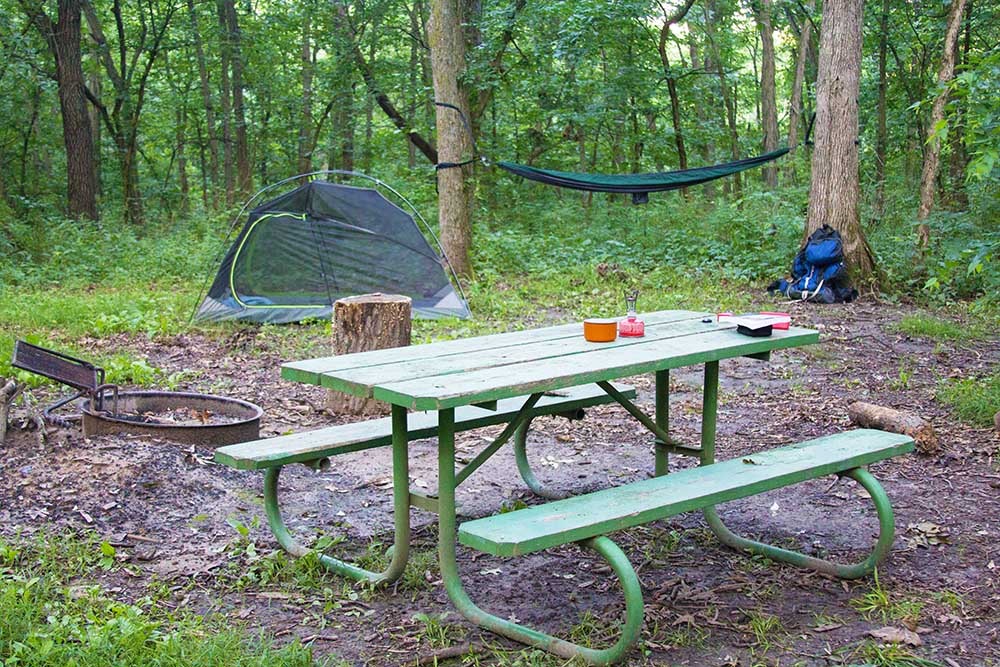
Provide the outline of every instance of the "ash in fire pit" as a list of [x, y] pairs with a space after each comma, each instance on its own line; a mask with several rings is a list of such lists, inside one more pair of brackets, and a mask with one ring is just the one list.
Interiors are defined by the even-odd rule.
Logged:
[[156, 413], [152, 412], [145, 412], [140, 414], [120, 413], [112, 416], [123, 421], [145, 424], [151, 424], [175, 426], [197, 426], [230, 424], [241, 420], [240, 418], [229, 415], [215, 413], [209, 410], [197, 410], [190, 408], [175, 408]]
[[218, 446], [254, 440], [259, 437], [259, 420], [263, 413], [262, 409], [252, 403], [232, 398], [193, 393], [175, 392], [138, 391], [118, 393], [117, 412], [111, 413], [114, 401], [106, 399], [96, 404], [106, 409], [97, 410], [93, 399], [86, 401], [83, 408], [83, 429], [86, 436], [122, 433], [141, 434], [164, 438], [188, 444]]

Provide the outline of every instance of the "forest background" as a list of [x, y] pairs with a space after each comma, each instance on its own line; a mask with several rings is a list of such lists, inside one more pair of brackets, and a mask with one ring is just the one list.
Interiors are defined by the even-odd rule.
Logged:
[[[111, 383], [237, 392], [255, 381], [157, 365], [149, 350], [167, 345], [270, 361], [317, 356], [328, 348], [330, 323], [245, 330], [233, 324], [194, 329], [188, 321], [244, 202], [260, 188], [313, 169], [358, 170], [393, 185], [438, 229], [437, 124], [449, 111], [436, 108], [428, 26], [436, 0], [296, 0], [0, 0], [0, 374], [33, 386], [16, 409], [25, 415], [58, 390], [8, 366], [17, 337], [79, 355], [106, 367]], [[711, 165], [758, 154], [786, 142], [796, 149], [768, 168], [676, 192], [652, 194], [648, 205], [634, 206], [627, 197], [562, 191], [518, 179], [478, 161], [466, 168], [469, 264], [462, 278], [475, 318], [415, 323], [415, 342], [622, 313], [624, 288], [641, 288], [640, 307], [736, 310], [761, 307], [764, 285], [786, 273], [807, 227], [812, 147], [802, 143], [815, 107], [824, 8], [812, 0], [462, 0], [463, 95], [478, 156], [570, 171], [632, 173]], [[872, 279], [858, 284], [874, 312], [906, 313], [892, 334], [926, 336], [945, 351], [995, 339], [1000, 310], [1000, 6], [983, 0], [874, 0], [865, 4], [856, 138], [860, 158], [859, 223], [877, 264]], [[152, 627], [133, 606], [85, 596], [65, 585], [82, 570], [111, 571], [123, 555], [101, 537], [44, 536], [0, 543], [1, 647], [30, 644], [41, 662], [54, 643], [74, 652], [94, 614], [130, 622], [104, 626], [109, 635], [129, 642]], [[960, 419], [986, 429], [1000, 403], [1000, 371], [966, 372], [967, 352], [945, 374], [915, 357], [898, 360], [871, 354], [890, 383], [905, 389], [919, 370], [931, 374], [929, 395], [957, 408]], [[237, 664], [242, 637], [187, 619], [166, 641], [186, 633], [213, 644], [202, 664]], [[252, 556], [245, 525], [234, 525], [242, 558]], [[311, 664], [294, 644], [286, 664]], [[941, 158], [931, 180], [923, 178], [932, 152]], [[317, 575], [304, 558], [293, 577]], [[946, 55], [954, 60], [953, 74], [939, 81]], [[817, 305], [817, 317], [839, 318], [841, 313]], [[955, 38], [946, 54], [949, 17]], [[91, 664], [108, 664], [94, 651]]]
[[[434, 98], [428, 42], [429, 4], [423, 0], [357, 3], [169, 0], [41, 3], [2, 0], [0, 82], [0, 251], [0, 286], [29, 292], [59, 282], [65, 296], [95, 283], [153, 296], [169, 287], [175, 299], [154, 309], [180, 322], [212, 267], [235, 212], [256, 189], [316, 168], [357, 170], [383, 179], [412, 200], [432, 224], [436, 218]], [[820, 8], [799, 0], [681, 2], [510, 2], [464, 2], [466, 67], [461, 79], [480, 156], [575, 171], [631, 173], [708, 165], [760, 153], [782, 141], [799, 146], [814, 108]], [[862, 224], [879, 264], [875, 281], [891, 296], [937, 301], [976, 299], [979, 307], [996, 304], [1000, 239], [998, 99], [1000, 10], [990, 3], [964, 1], [954, 44], [955, 76], [938, 83], [950, 2], [870, 2], [864, 15], [859, 134]], [[475, 301], [479, 291], [608, 264], [619, 278], [658, 290], [649, 273], [663, 272], [670, 282], [735, 280], [754, 285], [785, 273], [802, 232], [809, 186], [809, 146], [800, 146], [775, 167], [652, 198], [648, 206], [632, 206], [622, 197], [563, 192], [524, 182], [480, 163], [469, 175], [472, 218], [469, 276], [474, 308], [489, 318], [491, 306]], [[916, 250], [921, 168], [932, 143], [941, 146], [927, 249]], [[142, 319], [142, 297], [132, 294], [111, 317]], [[944, 96], [943, 118], [932, 123], [933, 102]], [[568, 292], [539, 298], [585, 303]]]

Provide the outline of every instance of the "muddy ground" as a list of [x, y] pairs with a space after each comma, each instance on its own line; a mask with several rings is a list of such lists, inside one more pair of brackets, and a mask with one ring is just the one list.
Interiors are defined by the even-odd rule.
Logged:
[[[886, 461], [872, 467], [894, 501], [897, 535], [892, 554], [879, 570], [879, 588], [889, 596], [885, 616], [857, 609], [876, 587], [871, 579], [845, 583], [731, 551], [713, 540], [699, 514], [684, 515], [614, 536], [638, 568], [647, 604], [642, 640], [628, 664], [721, 665], [865, 664], [892, 654], [917, 656], [948, 666], [1000, 665], [1000, 439], [994, 431], [961, 424], [933, 397], [940, 378], [986, 374], [1000, 361], [1000, 341], [944, 343], [902, 335], [892, 327], [908, 309], [870, 302], [830, 307], [792, 304], [794, 323], [821, 329], [821, 345], [777, 352], [769, 363], [741, 359], [722, 362], [718, 440], [719, 459], [850, 428], [846, 406], [859, 399], [915, 412], [933, 422], [943, 449], [938, 454]], [[212, 464], [210, 449], [121, 435], [84, 439], [77, 429], [18, 428], [35, 409], [19, 406], [0, 463], [0, 535], [46, 530], [94, 532], [115, 546], [124, 567], [96, 578], [110, 594], [130, 601], [148, 593], [155, 582], [168, 608], [225, 614], [254, 631], [311, 642], [317, 656], [337, 656], [352, 665], [430, 664], [444, 645], [469, 647], [466, 655], [441, 664], [558, 664], [476, 628], [458, 617], [447, 597], [433, 561], [435, 516], [414, 509], [415, 570], [395, 589], [374, 592], [285, 564], [262, 516], [262, 475]], [[291, 359], [287, 340], [246, 329], [221, 342], [193, 334], [161, 339], [119, 336], [86, 342], [94, 352], [127, 349], [169, 373], [182, 372], [181, 389], [222, 393], [256, 402], [266, 410], [261, 434], [269, 436], [348, 420], [325, 412], [325, 391], [280, 380], [279, 365]], [[494, 613], [602, 646], [623, 608], [620, 592], [601, 559], [569, 546], [517, 559], [498, 559], [460, 548], [459, 557], [467, 591]], [[379, 449], [341, 457], [327, 473], [291, 466], [282, 475], [287, 521], [302, 534], [347, 538], [334, 548], [369, 560], [391, 541], [390, 451]], [[720, 511], [737, 532], [846, 560], [863, 558], [878, 528], [871, 505], [854, 483], [827, 478], [729, 504]], [[551, 485], [579, 493], [646, 477], [652, 473], [651, 438], [618, 407], [592, 408], [582, 423], [554, 417], [536, 420], [529, 448], [538, 475]], [[459, 500], [467, 516], [489, 515], [503, 503], [536, 502], [518, 476], [508, 447], [460, 487]], [[701, 369], [682, 369], [671, 373], [671, 429], [681, 440], [698, 441]], [[437, 473], [433, 441], [414, 442], [410, 462], [413, 487], [433, 489]], [[887, 627], [912, 631], [904, 637], [921, 645], [882, 649], [870, 633]], [[487, 429], [459, 435], [458, 453], [471, 458], [499, 429]], [[640, 405], [652, 410], [651, 378], [636, 377]], [[317, 338], [297, 343], [297, 350], [322, 354], [325, 343]], [[688, 467], [694, 461], [674, 456], [670, 467]], [[36, 407], [56, 394], [38, 389]]]

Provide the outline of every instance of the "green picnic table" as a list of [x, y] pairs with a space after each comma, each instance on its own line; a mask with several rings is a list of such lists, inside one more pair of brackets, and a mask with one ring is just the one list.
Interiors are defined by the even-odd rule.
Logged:
[[[639, 636], [643, 615], [642, 595], [637, 575], [622, 550], [607, 535], [616, 531], [693, 510], [701, 510], [711, 530], [727, 545], [839, 577], [854, 578], [868, 575], [891, 548], [895, 528], [888, 496], [866, 468], [871, 463], [913, 450], [913, 441], [906, 436], [861, 428], [722, 462], [714, 461], [720, 360], [741, 356], [767, 360], [772, 351], [817, 343], [818, 332], [794, 327], [759, 338], [739, 334], [734, 323], [718, 321], [708, 313], [676, 310], [645, 314], [646, 336], [605, 343], [586, 342], [580, 323], [294, 362], [282, 366], [282, 377], [391, 403], [391, 417], [219, 448], [216, 460], [239, 469], [265, 469], [265, 507], [272, 531], [285, 549], [297, 555], [307, 552], [284, 525], [278, 500], [278, 475], [282, 466], [295, 462], [321, 468], [335, 455], [381, 446], [392, 447], [395, 538], [388, 569], [375, 573], [325, 554], [319, 558], [327, 568], [344, 576], [381, 583], [393, 582], [403, 573], [409, 552], [411, 506], [438, 513], [438, 554], [443, 582], [453, 603], [467, 619], [489, 630], [567, 658], [580, 657], [593, 665], [621, 661]], [[455, 489], [512, 438], [518, 469], [528, 487], [547, 500], [562, 495], [541, 485], [530, 470], [525, 452], [526, 434], [534, 416], [556, 413], [576, 419], [587, 406], [616, 402], [651, 432], [655, 448], [652, 478], [457, 524]], [[499, 556], [516, 556], [572, 542], [591, 549], [605, 558], [623, 587], [626, 606], [619, 639], [610, 647], [599, 649], [584, 647], [487, 612], [475, 604], [463, 588], [456, 559], [457, 544]], [[844, 565], [740, 537], [723, 525], [714, 505], [830, 474], [852, 477], [868, 491], [878, 513], [880, 533], [872, 553], [860, 563]], [[699, 445], [678, 443], [669, 435], [668, 392], [670, 368], [704, 365], [701, 437]], [[436, 494], [417, 493], [409, 488], [408, 442], [426, 437], [437, 437], [438, 483]], [[503, 422], [506, 426], [497, 438], [462, 468], [456, 468], [455, 432]], [[634, 404], [635, 390], [614, 381], [647, 372], [655, 375], [655, 414], [650, 417]], [[698, 457], [700, 466], [668, 474], [669, 453]]]

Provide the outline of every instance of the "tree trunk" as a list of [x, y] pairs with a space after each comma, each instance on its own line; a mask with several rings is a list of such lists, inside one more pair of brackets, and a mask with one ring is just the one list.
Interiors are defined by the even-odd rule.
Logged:
[[311, 29], [311, 17], [307, 11], [303, 19], [303, 33], [300, 53], [301, 59], [301, 75], [302, 93], [298, 143], [298, 162], [297, 169], [299, 174], [304, 174], [312, 171], [312, 157], [311, 153], [313, 125], [312, 108], [312, 84], [314, 68]]
[[237, 186], [242, 200], [249, 197], [252, 189], [252, 174], [249, 154], [243, 80], [244, 62], [242, 47], [242, 37], [235, 6], [234, 0], [224, 0], [226, 12], [226, 24], [231, 52], [233, 100], [233, 117], [235, 128], [235, 152], [237, 167]]
[[878, 92], [877, 115], [876, 154], [876, 184], [875, 213], [878, 220], [884, 215], [885, 201], [885, 165], [887, 158], [887, 66], [888, 20], [890, 5], [890, 0], [883, 0], [881, 9], [878, 59]]
[[213, 205], [218, 205], [219, 157], [219, 151], [214, 104], [212, 98], [209, 78], [194, 0], [187, 0], [191, 34], [194, 43], [199, 75], [200, 87], [206, 122], [206, 132], [209, 152], [208, 171], [208, 179], [211, 184], [212, 192], [208, 195], [203, 195], [203, 198], [210, 199]]
[[98, 186], [92, 125], [87, 106], [81, 51], [81, 0], [59, 0], [57, 22], [52, 22], [39, 2], [38, 6], [29, 0], [21, 0], [22, 7], [32, 23], [44, 38], [55, 61], [57, 86], [62, 121], [63, 137], [67, 162], [67, 210], [70, 217], [96, 220], [98, 216], [97, 203]]
[[217, 6], [219, 27], [222, 34], [220, 48], [220, 55], [221, 69], [219, 90], [220, 94], [221, 138], [223, 149], [223, 159], [224, 199], [227, 206], [232, 206], [235, 200], [235, 178], [231, 118], [231, 101], [230, 74], [232, 51], [227, 25], [225, 0], [218, 0]]
[[354, 167], [356, 117], [354, 104], [355, 96], [355, 86], [353, 82], [345, 93], [344, 100], [342, 124], [340, 130], [341, 134], [340, 141], [340, 154], [341, 170], [352, 171]]
[[[679, 169], [683, 170], [688, 168], [688, 161], [681, 123], [681, 115], [679, 97], [676, 84], [676, 77], [667, 72], [667, 84], [671, 110], [671, 119], [674, 131], [675, 144], [678, 155], [678, 161]], [[687, 197], [687, 187], [682, 188], [682, 194]], [[665, 66], [669, 67], [669, 63]]]
[[187, 217], [190, 212], [190, 189], [187, 171], [186, 143], [187, 121], [187, 109], [183, 104], [178, 106], [175, 113], [176, 135], [175, 139], [179, 189], [181, 198], [180, 205], [181, 216]]
[[63, 133], [67, 159], [67, 193], [69, 214], [73, 217], [85, 217], [95, 221], [98, 217], [97, 204], [97, 181], [94, 160], [94, 146], [84, 89], [84, 82], [81, 58], [81, 9], [80, 0], [60, 0], [54, 38], [58, 88], [63, 124]]
[[31, 111], [29, 121], [22, 131], [22, 138], [19, 159], [20, 169], [18, 194], [23, 198], [27, 196], [27, 171], [29, 159], [31, 140], [35, 133], [40, 111], [42, 88], [37, 84], [32, 87], [30, 107]]
[[[411, 298], [404, 296], [375, 294], [343, 298], [335, 302], [333, 318], [334, 354], [339, 355], [410, 345], [411, 337]], [[353, 396], [332, 390], [329, 394], [328, 409], [336, 414], [367, 415], [388, 412], [388, 405], [381, 401]]]
[[[362, 170], [365, 172], [371, 172], [374, 148], [373, 144], [374, 128], [373, 124], [374, 120], [374, 101], [371, 95], [366, 98], [365, 111], [365, 119], [364, 132], [365, 140], [361, 158], [362, 162]], [[379, 26], [376, 18], [373, 22], [371, 30], [373, 36], [369, 44], [367, 63], [375, 62], [377, 42], [374, 36], [378, 34]]]
[[[775, 57], [772, 21], [772, 0], [761, 0], [757, 19], [761, 36], [762, 54], [760, 96], [760, 105], [764, 132], [763, 143], [764, 152], [771, 152], [778, 148], [778, 126], [776, 100], [775, 69]], [[777, 168], [773, 162], [763, 168], [763, 179], [769, 189], [777, 189]]]
[[[468, 97], [458, 81], [465, 69], [465, 47], [460, 0], [432, 0], [428, 31], [434, 92], [436, 100], [457, 106], [468, 119]], [[469, 255], [471, 243], [470, 194], [466, 189], [466, 176], [471, 170], [471, 165], [460, 167], [439, 169], [437, 173], [439, 204], [439, 223], [442, 246], [447, 259], [456, 273], [462, 276], [470, 275], [471, 267]], [[472, 154], [470, 138], [459, 114], [447, 107], [436, 107], [439, 159], [440, 163], [459, 163]]]
[[[953, 100], [957, 106], [955, 116], [956, 120], [949, 132], [951, 157], [949, 166], [949, 170], [952, 204], [958, 209], [966, 208], [968, 204], [968, 198], [965, 187], [965, 178], [969, 162], [969, 156], [965, 146], [966, 109], [959, 100]], [[973, 0], [967, 0], [965, 11], [965, 30], [963, 44], [960, 54], [956, 45], [956, 68], [968, 63], [971, 46], [971, 35]]]
[[[708, 0], [705, 5], [706, 19], [705, 26], [712, 52], [711, 56], [716, 68], [723, 100], [730, 142], [730, 152], [732, 160], [739, 160], [740, 153], [736, 101], [728, 83], [722, 59], [720, 50], [716, 41], [716, 23], [718, 19], [718, 10], [715, 0]], [[742, 194], [742, 175], [738, 172], [733, 175], [731, 180], [733, 193], [738, 199]], [[724, 179], [724, 186], [728, 192], [730, 184], [730, 179]]]
[[863, 0], [829, 0], [825, 5], [820, 38], [819, 67], [817, 79], [817, 106], [815, 128], [815, 146], [812, 158], [812, 180], [809, 197], [808, 213], [804, 236], [827, 223], [842, 234], [846, 262], [855, 280], [864, 284], [872, 284], [874, 280], [874, 259], [859, 222], [858, 121], [858, 101], [861, 64]]
[[947, 85], [954, 76], [955, 60], [955, 48], [966, 0], [952, 0], [948, 18], [941, 64], [937, 80], [939, 89], [932, 108], [928, 126], [928, 131], [920, 187], [920, 202], [916, 218], [921, 222], [918, 226], [918, 248], [924, 253], [930, 242], [930, 228], [926, 221], [934, 205], [935, 183], [938, 174], [941, 143], [937, 126], [944, 120], [944, 112], [949, 94]]
[[[658, 51], [667, 84], [671, 108], [671, 118], [674, 131], [675, 143], [678, 155], [679, 169], [688, 169], [688, 161], [681, 123], [681, 114], [679, 98], [677, 90], [677, 78], [670, 65], [667, 52], [667, 43], [671, 33], [671, 28], [673, 24], [683, 19], [693, 4], [693, 0], [687, 0], [684, 5], [673, 14], [665, 17], [659, 34]], [[688, 191], [686, 187], [681, 189], [683, 196], [687, 199]]]
[[379, 86], [369, 61], [362, 52], [352, 31], [346, 8], [343, 4], [338, 3], [335, 9], [335, 20], [349, 42], [348, 46], [356, 67], [366, 86], [368, 95], [372, 98], [400, 131], [404, 133], [417, 149], [433, 164], [438, 164], [438, 151], [426, 139], [413, 129], [411, 119], [405, 118]]
[[[88, 106], [94, 149], [93, 157], [98, 200], [101, 196], [103, 191], [102, 166], [102, 125], [100, 111], [92, 104]], [[101, 77], [99, 72], [95, 71], [88, 75], [88, 87], [99, 99], [101, 95]]]
[[[415, 119], [422, 95], [422, 92], [418, 86], [418, 79], [420, 75], [420, 61], [421, 55], [419, 51], [420, 44], [418, 37], [421, 33], [421, 21], [418, 15], [419, 3], [415, 2], [409, 13], [409, 24], [411, 37], [410, 41], [408, 81], [410, 101], [407, 111], [409, 119]], [[412, 171], [416, 166], [416, 148], [411, 141], [407, 141], [408, 166]]]
[[[810, 48], [812, 26], [811, 17], [807, 17], [800, 30], [797, 48], [795, 70], [789, 107], [789, 116], [788, 139], [789, 154], [786, 164], [785, 177], [789, 182], [794, 184], [797, 180], [796, 159], [799, 126], [804, 116], [802, 92], [805, 80], [806, 64]], [[811, 13], [814, 7], [814, 0], [809, 0], [805, 5], [807, 10]]]
[[[690, 56], [693, 67], [701, 66], [704, 72], [712, 71], [712, 64], [707, 48], [704, 58], [700, 57], [698, 37], [692, 30], [689, 34], [690, 44]], [[701, 142], [700, 152], [702, 165], [708, 165], [713, 162], [714, 154], [714, 142], [707, 138]], [[705, 104], [697, 104], [696, 109], [696, 116], [699, 127], [708, 130], [709, 114]], [[710, 202], [714, 202], [716, 195], [716, 185], [714, 181], [708, 181], [703, 186], [703, 197]], [[701, 88], [702, 94], [705, 94], [705, 88]]]

